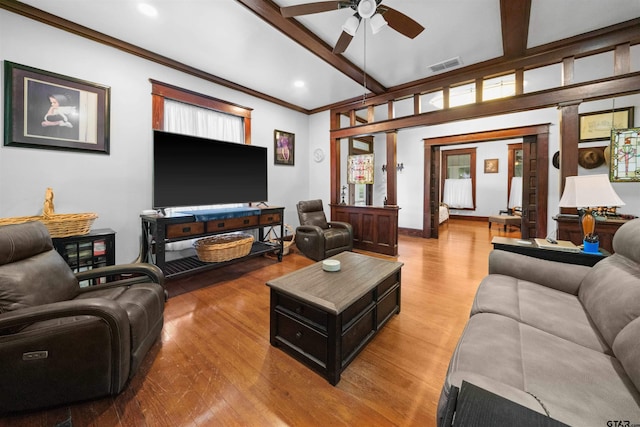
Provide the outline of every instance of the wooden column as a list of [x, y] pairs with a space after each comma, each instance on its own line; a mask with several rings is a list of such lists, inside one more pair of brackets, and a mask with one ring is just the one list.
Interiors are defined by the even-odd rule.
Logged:
[[560, 193], [562, 195], [565, 183], [566, 176], [576, 176], [578, 173], [578, 151], [579, 129], [579, 118], [578, 109], [581, 101], [577, 101], [569, 104], [566, 103], [559, 106], [561, 112], [560, 125]]
[[397, 145], [397, 131], [395, 131], [386, 133], [386, 157], [387, 169], [386, 173], [387, 177], [387, 205], [397, 205], [397, 155], [396, 151]]
[[614, 75], [620, 75], [625, 74], [630, 72], [630, 43], [620, 45], [616, 46], [614, 53]]

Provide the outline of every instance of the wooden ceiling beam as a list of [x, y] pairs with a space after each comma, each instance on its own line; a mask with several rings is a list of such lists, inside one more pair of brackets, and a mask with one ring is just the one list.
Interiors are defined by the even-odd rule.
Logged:
[[531, 0], [500, 0], [501, 21], [503, 45], [503, 54], [505, 58], [522, 57], [526, 51], [527, 46], [529, 23], [531, 7]]
[[372, 92], [377, 95], [387, 92], [387, 88], [368, 75], [365, 83], [364, 75], [364, 71], [358, 67], [341, 55], [337, 55], [333, 53], [333, 47], [330, 46], [293, 18], [283, 18], [280, 12], [279, 6], [270, 0], [235, 0], [239, 3], [243, 5], [253, 12], [266, 22], [338, 70], [358, 83], [367, 87]]

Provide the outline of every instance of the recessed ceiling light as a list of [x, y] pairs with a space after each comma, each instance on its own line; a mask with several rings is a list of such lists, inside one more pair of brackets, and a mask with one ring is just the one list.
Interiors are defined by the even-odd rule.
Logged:
[[300, 88], [304, 87], [305, 86], [305, 82], [300, 80], [296, 80], [298, 81], [294, 81], [294, 86]]
[[139, 3], [138, 6], [138, 10], [143, 14], [150, 17], [156, 17], [158, 13], [157, 9], [155, 7], [148, 3]]

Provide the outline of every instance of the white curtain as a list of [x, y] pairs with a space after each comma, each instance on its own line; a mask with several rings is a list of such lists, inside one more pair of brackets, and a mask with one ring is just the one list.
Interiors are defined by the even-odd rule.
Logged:
[[511, 191], [509, 197], [508, 208], [522, 207], [522, 177], [512, 177], [511, 186]]
[[244, 143], [244, 125], [242, 117], [232, 115], [176, 101], [165, 99], [164, 106], [164, 131], [231, 142]]
[[444, 185], [443, 198], [443, 202], [447, 204], [449, 207], [454, 209], [459, 208], [474, 208], [472, 192], [472, 179], [446, 179]]

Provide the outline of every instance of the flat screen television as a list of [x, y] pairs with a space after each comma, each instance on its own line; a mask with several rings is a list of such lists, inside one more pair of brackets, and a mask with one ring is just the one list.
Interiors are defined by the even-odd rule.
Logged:
[[154, 130], [153, 173], [153, 208], [158, 209], [170, 207], [195, 206], [235, 203], [266, 202], [268, 186], [267, 173], [267, 148], [237, 143], [233, 143]]

